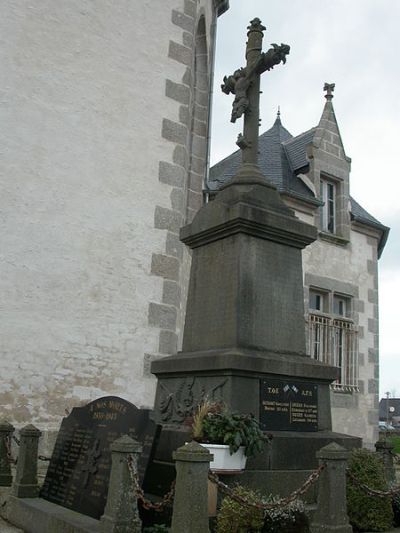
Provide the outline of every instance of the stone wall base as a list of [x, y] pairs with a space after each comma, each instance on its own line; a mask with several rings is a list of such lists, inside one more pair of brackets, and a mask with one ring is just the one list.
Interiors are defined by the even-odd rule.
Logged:
[[23, 529], [24, 533], [100, 533], [100, 522], [90, 517], [75, 512], [47, 501], [41, 498], [23, 499], [10, 496], [7, 502], [7, 507], [6, 518], [12, 524]]

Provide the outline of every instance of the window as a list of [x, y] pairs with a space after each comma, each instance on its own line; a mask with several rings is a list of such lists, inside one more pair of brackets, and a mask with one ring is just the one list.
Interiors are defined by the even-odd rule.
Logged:
[[326, 293], [311, 289], [310, 291], [309, 298], [309, 305], [310, 309], [323, 312], [326, 308]]
[[351, 319], [351, 297], [310, 289], [309, 300], [308, 334], [310, 354], [312, 358], [330, 365], [338, 367], [341, 371], [338, 379], [332, 386], [333, 390], [354, 391], [358, 390], [358, 335], [354, 323]]
[[333, 313], [340, 316], [345, 317], [350, 317], [351, 302], [349, 298], [347, 297], [334, 294], [333, 299]]
[[336, 184], [330, 181], [324, 180], [320, 180], [320, 192], [321, 200], [325, 203], [321, 208], [321, 230], [327, 232], [332, 233], [336, 233]]

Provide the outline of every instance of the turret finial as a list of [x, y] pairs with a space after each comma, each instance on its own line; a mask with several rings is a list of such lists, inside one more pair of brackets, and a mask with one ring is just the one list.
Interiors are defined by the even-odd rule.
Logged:
[[333, 92], [335, 88], [335, 83], [330, 83], [325, 82], [323, 89], [325, 92], [326, 90], [325, 98], [329, 101], [331, 101], [333, 97]]

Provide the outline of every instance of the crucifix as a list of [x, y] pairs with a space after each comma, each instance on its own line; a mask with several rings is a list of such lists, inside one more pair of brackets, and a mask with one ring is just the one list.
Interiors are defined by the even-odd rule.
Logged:
[[262, 52], [263, 30], [267, 29], [262, 24], [260, 19], [256, 18], [250, 22], [247, 35], [248, 39], [246, 49], [246, 66], [235, 71], [233, 75], [225, 76], [221, 88], [225, 94], [233, 93], [235, 97], [232, 108], [231, 122], [234, 122], [244, 114], [244, 127], [243, 134], [239, 134], [237, 144], [242, 151], [242, 167], [247, 166], [257, 173], [258, 161], [259, 111], [260, 77], [263, 72], [271, 70], [274, 66], [280, 63], [286, 63], [286, 56], [290, 50], [290, 46], [285, 44], [279, 45], [275, 44], [266, 52]]

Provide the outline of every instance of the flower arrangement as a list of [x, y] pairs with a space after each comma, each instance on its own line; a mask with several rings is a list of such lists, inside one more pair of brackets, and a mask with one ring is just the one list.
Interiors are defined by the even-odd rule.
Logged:
[[223, 404], [204, 400], [198, 407], [193, 417], [192, 426], [192, 433], [193, 439], [201, 443], [228, 445], [231, 454], [235, 453], [240, 447], [245, 447], [244, 452], [247, 458], [257, 453], [262, 451], [263, 446], [266, 439], [259, 426], [258, 422], [252, 414], [231, 413], [227, 411]]

